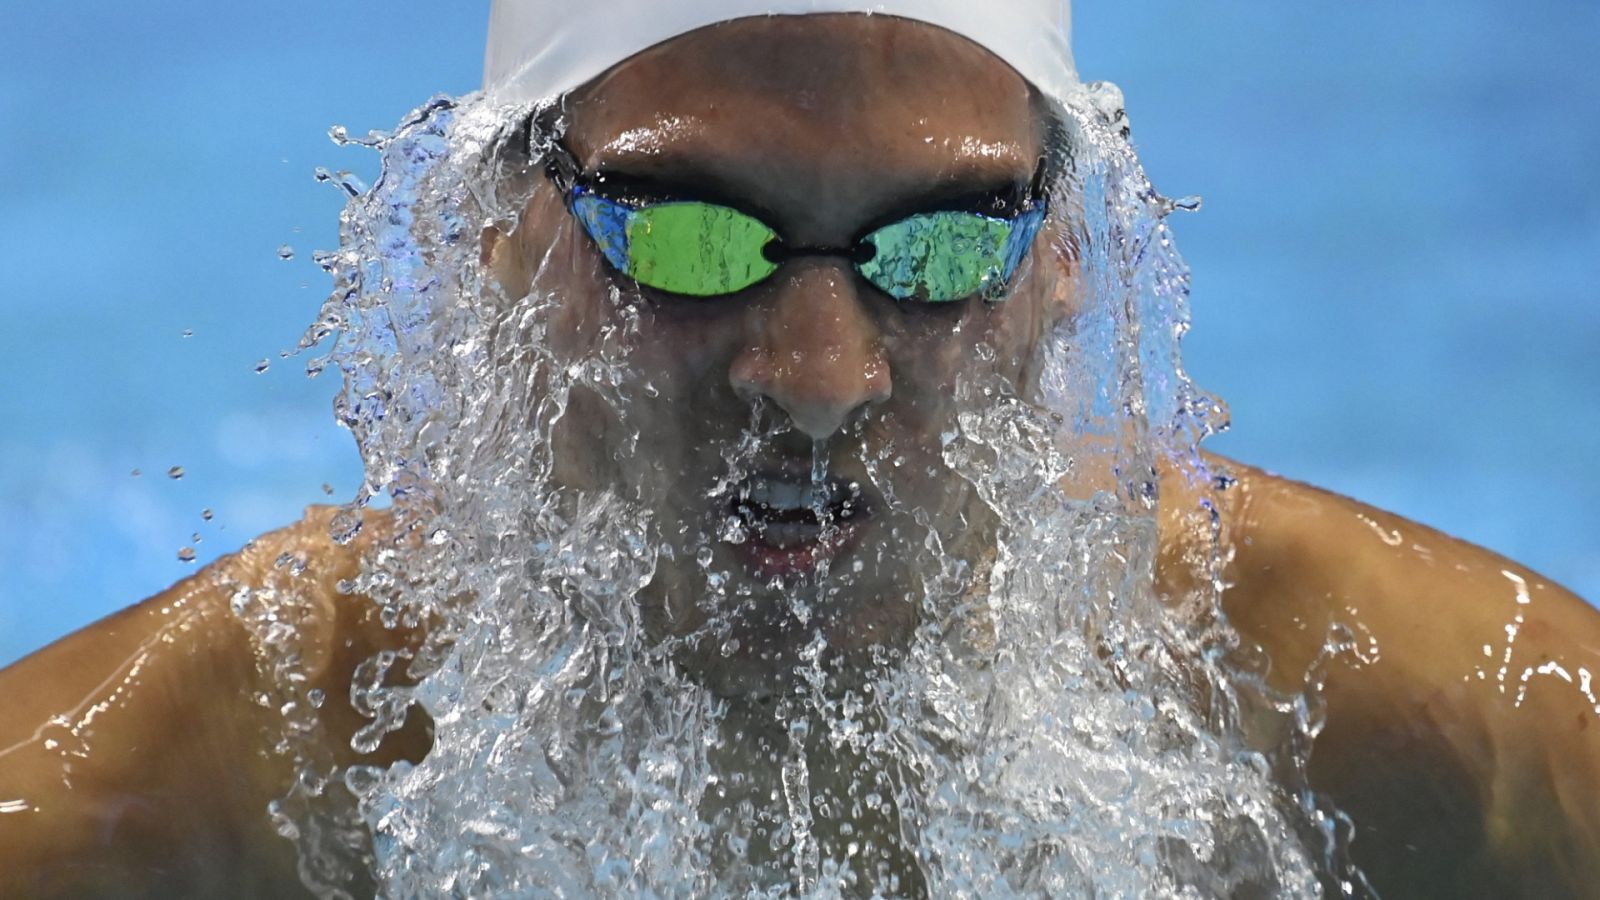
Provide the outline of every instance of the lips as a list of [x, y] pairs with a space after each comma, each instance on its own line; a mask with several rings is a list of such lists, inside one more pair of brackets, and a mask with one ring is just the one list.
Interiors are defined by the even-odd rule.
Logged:
[[757, 577], [767, 580], [810, 574], [850, 549], [858, 540], [872, 514], [873, 501], [867, 488], [857, 480], [832, 477], [817, 480], [774, 471], [748, 479], [734, 487], [728, 511], [742, 526], [745, 539], [734, 548]]

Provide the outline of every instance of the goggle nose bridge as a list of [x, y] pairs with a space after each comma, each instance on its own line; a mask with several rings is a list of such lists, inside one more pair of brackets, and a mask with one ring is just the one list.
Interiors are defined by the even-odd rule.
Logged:
[[777, 238], [762, 247], [762, 257], [775, 265], [781, 265], [795, 258], [814, 257], [840, 257], [848, 259], [855, 266], [864, 265], [876, 257], [878, 249], [871, 241], [864, 239], [849, 247], [834, 247], [815, 245], [790, 246]]

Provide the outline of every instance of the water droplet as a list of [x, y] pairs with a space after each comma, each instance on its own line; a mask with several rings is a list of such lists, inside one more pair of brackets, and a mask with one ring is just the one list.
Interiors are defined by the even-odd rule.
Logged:
[[256, 363], [253, 370], [258, 374], [263, 374], [269, 370], [271, 363], [269, 359], [263, 358]]
[[295, 256], [295, 250], [290, 244], [283, 244], [278, 249], [277, 254], [279, 259], [286, 261], [292, 260]]
[[183, 478], [186, 474], [185, 470], [182, 466], [174, 465], [167, 471], [167, 475], [170, 479], [177, 480]]
[[194, 332], [193, 329], [186, 329], [180, 334], [184, 338], [190, 338], [194, 336]]
[[133, 477], [140, 477], [142, 474], [141, 470], [137, 468], [131, 469], [130, 475]]
[[214, 518], [213, 510], [209, 508], [204, 508], [201, 513], [203, 520], [210, 521]]
[[344, 509], [334, 516], [329, 525], [329, 535], [334, 542], [341, 545], [347, 544], [356, 537], [363, 525], [363, 521], [360, 511], [355, 509]]
[[191, 536], [191, 543], [197, 544], [202, 542], [202, 537], [199, 532], [194, 532]]
[[334, 489], [332, 485], [328, 483], [323, 483], [321, 487], [324, 494], [330, 496], [334, 495]]
[[788, 728], [791, 739], [798, 741], [803, 741], [809, 736], [809, 721], [803, 717], [796, 717], [789, 722]]
[[187, 563], [192, 563], [196, 561], [197, 557], [197, 552], [192, 546], [186, 546], [179, 549], [177, 553], [177, 558], [181, 561]]
[[340, 188], [347, 196], [352, 197], [358, 196], [365, 192], [367, 186], [356, 176], [345, 169], [335, 173], [319, 167], [315, 170], [314, 177], [320, 183], [332, 184]]
[[292, 575], [298, 576], [304, 572], [308, 563], [308, 559], [303, 553], [289, 552], [284, 552], [275, 560], [274, 569], [286, 570]]

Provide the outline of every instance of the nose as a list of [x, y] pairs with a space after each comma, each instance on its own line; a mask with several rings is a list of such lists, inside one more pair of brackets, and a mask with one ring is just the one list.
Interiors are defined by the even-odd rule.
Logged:
[[768, 298], [752, 305], [745, 343], [730, 367], [730, 381], [737, 395], [750, 402], [765, 396], [786, 412], [795, 427], [815, 440], [824, 440], [843, 428], [857, 411], [891, 396], [891, 375], [878, 327], [864, 304], [854, 277], [840, 264], [824, 260], [795, 260], [788, 263]]

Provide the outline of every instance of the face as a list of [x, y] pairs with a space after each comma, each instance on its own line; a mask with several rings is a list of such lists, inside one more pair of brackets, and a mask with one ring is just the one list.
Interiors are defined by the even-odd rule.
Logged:
[[[837, 684], [894, 659], [916, 637], [949, 628], [963, 574], [980, 567], [995, 530], [968, 481], [952, 470], [942, 451], [962, 409], [1028, 390], [1035, 346], [1072, 296], [1070, 263], [1058, 256], [1048, 223], [1003, 299], [928, 303], [893, 299], [862, 278], [846, 254], [798, 255], [756, 286], [722, 297], [692, 298], [646, 289], [608, 267], [551, 182], [540, 182], [514, 230], [489, 234], [484, 253], [509, 302], [539, 290], [560, 298], [550, 340], [564, 359], [619, 358], [626, 374], [614, 391], [576, 391], [557, 437], [558, 479], [574, 488], [612, 490], [647, 509], [662, 550], [656, 572], [641, 596], [644, 628], [694, 675], [722, 694], [768, 696], [793, 690], [799, 664]], [[973, 206], [973, 198], [1015, 195], [1033, 180], [1046, 149], [1041, 106], [1020, 76], [986, 50], [932, 26], [881, 16], [839, 15], [749, 19], [697, 31], [633, 57], [570, 97], [564, 141], [589, 181], [649, 185], [653, 194], [721, 202], [756, 214], [791, 246], [842, 248], [897, 214]]]

